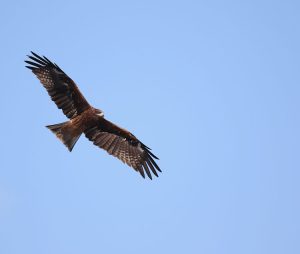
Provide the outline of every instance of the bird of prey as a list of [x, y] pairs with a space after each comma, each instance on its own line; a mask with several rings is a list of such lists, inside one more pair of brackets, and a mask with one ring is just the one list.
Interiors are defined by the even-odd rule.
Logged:
[[145, 179], [145, 172], [150, 179], [152, 179], [151, 171], [156, 176], [158, 176], [157, 171], [162, 172], [154, 159], [159, 159], [150, 151], [151, 149], [144, 144], [128, 131], [105, 119], [103, 111], [95, 108], [90, 105], [81, 93], [73, 80], [57, 65], [44, 56], [42, 57], [31, 51], [32, 55], [28, 55], [29, 59], [25, 61], [28, 65], [26, 67], [30, 69], [40, 81], [47, 91], [50, 97], [69, 119], [68, 121], [62, 123], [46, 126], [49, 129], [58, 137], [67, 148], [71, 151], [82, 133], [95, 145], [105, 150], [131, 167], [141, 174]]

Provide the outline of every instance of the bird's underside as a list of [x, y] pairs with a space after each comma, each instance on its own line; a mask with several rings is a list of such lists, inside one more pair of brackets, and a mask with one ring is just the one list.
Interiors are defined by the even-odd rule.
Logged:
[[158, 177], [157, 171], [162, 172], [154, 160], [158, 158], [150, 151], [151, 149], [138, 140], [133, 134], [105, 119], [102, 111], [94, 108], [90, 105], [81, 93], [74, 81], [59, 68], [59, 66], [49, 60], [45, 56], [41, 57], [31, 51], [30, 60], [25, 61], [28, 65], [25, 67], [30, 68], [46, 89], [50, 97], [69, 119], [69, 121], [63, 123], [47, 126], [67, 147], [71, 151], [82, 133], [95, 145], [105, 150], [110, 154], [114, 156], [136, 170], [145, 178], [145, 171], [147, 175], [152, 180], [151, 172]]

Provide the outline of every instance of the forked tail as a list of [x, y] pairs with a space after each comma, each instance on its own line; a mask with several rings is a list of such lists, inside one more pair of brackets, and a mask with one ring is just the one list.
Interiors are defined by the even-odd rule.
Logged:
[[81, 134], [77, 135], [74, 135], [71, 128], [68, 126], [68, 122], [64, 122], [62, 123], [51, 125], [45, 126], [49, 129], [62, 141], [64, 145], [66, 145], [69, 151], [71, 152], [75, 144], [79, 138]]

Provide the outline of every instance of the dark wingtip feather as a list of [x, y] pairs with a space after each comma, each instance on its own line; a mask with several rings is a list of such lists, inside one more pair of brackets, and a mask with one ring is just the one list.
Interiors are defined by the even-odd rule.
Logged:
[[27, 68], [33, 71], [34, 70], [37, 68], [30, 66], [24, 66]]
[[42, 57], [32, 51], [31, 50], [32, 55], [41, 60], [44, 60]]
[[[141, 143], [142, 148], [144, 149], [145, 155], [146, 155], [144, 164], [146, 164], [146, 166], [148, 165], [155, 176], [156, 175], [158, 177], [156, 170], [160, 172], [162, 172], [158, 165], [157, 164], [154, 159], [160, 160], [159, 159], [159, 158], [150, 151], [151, 149], [147, 146], [145, 144]], [[147, 174], [147, 168], [149, 170], [148, 166], [146, 169], [145, 165], [142, 166], [145, 168]]]
[[150, 161], [159, 172], [163, 172], [161, 170], [154, 160], [149, 154], [148, 157], [148, 158]]
[[39, 64], [38, 63], [26, 60], [25, 61], [26, 63], [36, 67], [39, 68], [43, 66]]
[[150, 161], [148, 159], [146, 162], [150, 168], [153, 174], [157, 177], [158, 177], [158, 175], [154, 167]]
[[61, 69], [57, 64], [51, 62], [48, 58], [44, 56], [42, 57], [32, 51], [31, 52], [32, 55], [27, 55], [28, 58], [32, 60], [34, 62], [26, 60], [25, 62], [29, 64], [38, 67], [36, 68], [49, 67], [55, 68], [61, 72], [64, 73]]
[[135, 165], [137, 166], [133, 168], [138, 171], [141, 175], [144, 179], [145, 178], [145, 174], [143, 169], [141, 165]]
[[[42, 58], [33, 52], [31, 50], [32, 55], [28, 55], [26, 56], [30, 59], [29, 60], [25, 60], [25, 62], [31, 66], [33, 66], [37, 68], [41, 68], [47, 65], [47, 62]], [[33, 61], [28, 61], [31, 60]]]
[[142, 165], [143, 165], [143, 167], [145, 170], [148, 177], [152, 180], [152, 176], [146, 162], [144, 161]]
[[41, 60], [37, 58], [32, 56], [28, 56], [29, 58], [42, 65], [43, 66], [47, 65], [47, 62], [43, 60]]
[[143, 178], [145, 179], [145, 175], [143, 170], [142, 169], [138, 171], [140, 172], [140, 173]]
[[160, 159], [152, 153], [152, 152], [147, 149], [146, 148], [147, 152], [148, 153], [153, 157], [158, 160]]
[[143, 148], [145, 148], [149, 150], [153, 150], [144, 144], [145, 143], [140, 142]]
[[47, 57], [43, 56], [43, 57], [49, 64], [53, 65], [53, 64]]

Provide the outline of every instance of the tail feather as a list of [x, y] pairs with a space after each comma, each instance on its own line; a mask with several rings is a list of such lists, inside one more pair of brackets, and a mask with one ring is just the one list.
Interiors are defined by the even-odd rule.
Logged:
[[62, 123], [51, 125], [45, 126], [49, 129], [59, 138], [68, 149], [71, 152], [75, 144], [79, 138], [81, 134], [77, 135], [73, 135], [71, 131], [68, 128], [68, 126], [66, 126], [68, 122], [64, 122]]

